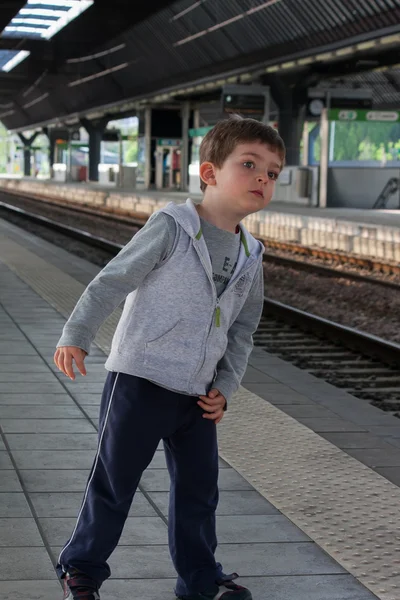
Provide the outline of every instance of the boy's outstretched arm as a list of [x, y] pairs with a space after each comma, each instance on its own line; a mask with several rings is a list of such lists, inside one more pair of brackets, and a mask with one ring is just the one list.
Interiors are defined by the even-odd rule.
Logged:
[[228, 334], [228, 345], [225, 354], [218, 364], [216, 378], [211, 387], [216, 389], [229, 401], [231, 397], [237, 390], [239, 386], [247, 367], [248, 359], [253, 347], [253, 334], [257, 328], [262, 314], [264, 293], [263, 272], [262, 264], [255, 276], [248, 296], [238, 316], [230, 328]]
[[[73, 347], [84, 352], [83, 358], [78, 352], [77, 358], [81, 362], [89, 352], [91, 344], [100, 326], [129, 293], [135, 290], [149, 273], [169, 254], [173, 247], [175, 236], [176, 226], [173, 219], [163, 213], [156, 213], [119, 253], [116, 257], [109, 262], [88, 286], [82, 295], [63, 329], [62, 335], [57, 345], [58, 350], [67, 347]], [[66, 356], [61, 357], [61, 364], [70, 366], [71, 360], [71, 352]], [[59, 363], [60, 353], [56, 351], [55, 362], [60, 369], [66, 372]], [[78, 366], [76, 358], [72, 357]]]

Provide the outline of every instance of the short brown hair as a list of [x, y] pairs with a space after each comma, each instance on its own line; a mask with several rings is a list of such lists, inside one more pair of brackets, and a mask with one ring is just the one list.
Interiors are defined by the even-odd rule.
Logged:
[[[285, 161], [285, 145], [277, 130], [270, 126], [251, 118], [243, 118], [238, 115], [234, 115], [227, 119], [221, 120], [207, 133], [202, 142], [200, 148], [200, 165], [204, 162], [210, 162], [220, 168], [238, 144], [249, 142], [259, 142], [266, 145], [271, 149], [277, 152], [282, 160], [282, 167]], [[207, 184], [200, 179], [200, 187], [202, 191], [206, 190]]]

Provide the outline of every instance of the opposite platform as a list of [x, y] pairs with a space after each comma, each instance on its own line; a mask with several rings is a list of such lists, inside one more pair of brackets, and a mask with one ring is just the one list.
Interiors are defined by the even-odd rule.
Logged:
[[[323, 209], [273, 201], [268, 209], [249, 216], [244, 219], [245, 226], [256, 236], [320, 247], [330, 250], [339, 250], [347, 253], [400, 262], [400, 210]], [[184, 202], [188, 194], [181, 192], [161, 192], [145, 190], [124, 190], [102, 186], [97, 184], [72, 183], [68, 184], [49, 181], [26, 179], [9, 179], [0, 177], [0, 189], [13, 194], [20, 194], [44, 199], [51, 201], [73, 203], [125, 215], [148, 216], [171, 201]], [[196, 195], [191, 198], [196, 202], [201, 202], [201, 195]]]
[[[356, 425], [363, 403], [264, 352], [255, 350], [243, 383], [259, 393], [241, 388], [219, 427], [221, 459], [221, 501], [218, 511], [219, 557], [227, 571], [239, 569], [243, 583], [254, 591], [254, 600], [393, 600], [399, 600], [399, 555], [398, 540], [400, 489], [281, 410], [307, 405], [309, 412], [321, 410], [319, 399], [325, 400], [327, 413], [349, 431], [389, 427], [384, 444], [400, 437], [400, 428], [388, 423], [376, 408], [364, 413], [365, 426]], [[95, 450], [98, 407], [105, 374], [103, 365], [119, 310], [108, 320], [96, 339], [96, 345], [87, 360], [88, 376], [72, 382], [56, 371], [52, 358], [62, 326], [87, 282], [96, 274], [98, 268], [0, 220], [0, 354], [0, 421], [4, 443], [0, 451], [0, 508], [2, 539], [0, 551], [0, 597], [5, 600], [16, 600], [27, 594], [37, 600], [50, 600], [60, 591], [51, 564], [72, 529]], [[144, 476], [120, 544], [112, 556], [113, 578], [104, 585], [104, 596], [110, 600], [139, 596], [145, 600], [171, 600], [174, 574], [166, 543], [168, 481], [163, 452], [158, 452]], [[275, 406], [261, 395], [282, 406]], [[362, 581], [361, 585], [346, 569]]]

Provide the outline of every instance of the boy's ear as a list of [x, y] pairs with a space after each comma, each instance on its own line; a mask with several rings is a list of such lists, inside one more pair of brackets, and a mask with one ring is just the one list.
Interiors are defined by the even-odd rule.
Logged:
[[201, 180], [208, 185], [212, 185], [210, 186], [216, 185], [215, 168], [212, 162], [204, 162], [200, 165], [200, 169], [199, 172]]

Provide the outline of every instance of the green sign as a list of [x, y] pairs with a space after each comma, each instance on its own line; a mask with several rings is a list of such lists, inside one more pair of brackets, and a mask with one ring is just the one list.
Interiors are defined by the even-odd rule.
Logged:
[[400, 121], [400, 111], [395, 110], [387, 111], [367, 109], [330, 109], [328, 112], [328, 119], [331, 121], [345, 121], [349, 122], [353, 121], [374, 122], [385, 122], [392, 123]]
[[211, 126], [205, 126], [207, 127], [202, 127], [193, 129], [189, 129], [189, 137], [196, 137], [200, 136], [202, 137], [206, 135], [213, 127]]

